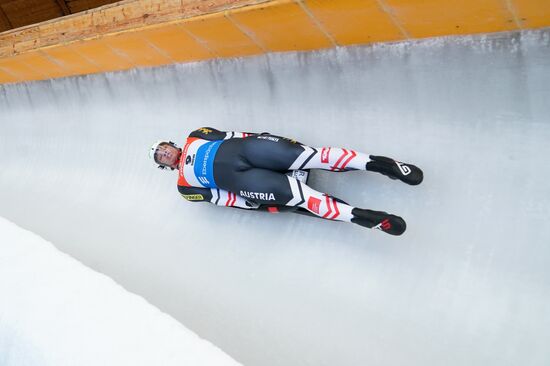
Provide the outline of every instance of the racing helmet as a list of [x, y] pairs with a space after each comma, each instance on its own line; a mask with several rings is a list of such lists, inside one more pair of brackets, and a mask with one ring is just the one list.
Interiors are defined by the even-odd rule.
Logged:
[[179, 150], [181, 150], [175, 143], [171, 141], [160, 140], [158, 141], [152, 145], [149, 151], [149, 156], [157, 165], [158, 163], [158, 168], [163, 170], [168, 169], [174, 170], [174, 168], [167, 166], [164, 164], [160, 163], [157, 159], [157, 153], [160, 146], [167, 145], [171, 146]]

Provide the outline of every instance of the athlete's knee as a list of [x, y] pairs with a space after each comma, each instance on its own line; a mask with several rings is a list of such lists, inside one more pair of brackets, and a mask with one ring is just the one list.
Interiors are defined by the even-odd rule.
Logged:
[[305, 184], [300, 185], [303, 201], [298, 205], [319, 217], [331, 220], [348, 221], [352, 218], [351, 211], [354, 208], [343, 201], [335, 197], [329, 195], [325, 193], [319, 192], [310, 187]]

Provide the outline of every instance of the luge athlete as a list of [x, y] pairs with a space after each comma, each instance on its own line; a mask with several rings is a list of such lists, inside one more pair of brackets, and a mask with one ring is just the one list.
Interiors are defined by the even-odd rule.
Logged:
[[360, 170], [377, 172], [412, 185], [419, 185], [423, 179], [423, 172], [414, 165], [400, 162], [386, 157], [369, 155], [349, 149], [330, 147], [310, 147], [291, 139], [266, 133], [224, 132], [208, 127], [193, 130], [182, 149], [170, 141], [159, 141], [150, 148], [150, 157], [163, 169], [179, 170], [178, 185], [179, 193], [187, 200], [210, 202], [216, 205], [273, 212], [292, 211], [331, 220], [350, 222], [369, 228], [378, 229], [392, 235], [400, 235], [406, 230], [406, 223], [401, 217], [383, 212], [354, 207], [335, 197], [315, 190], [306, 184], [304, 178], [310, 169], [320, 169], [337, 172]]

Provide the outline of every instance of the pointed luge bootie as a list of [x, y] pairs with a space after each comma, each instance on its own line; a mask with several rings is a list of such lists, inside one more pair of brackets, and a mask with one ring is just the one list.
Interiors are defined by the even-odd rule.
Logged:
[[350, 220], [352, 222], [371, 229], [378, 229], [392, 235], [401, 235], [406, 229], [406, 223], [401, 217], [383, 212], [357, 208], [353, 208], [352, 213], [354, 217]]
[[410, 185], [417, 185], [421, 183], [423, 179], [423, 174], [422, 170], [414, 165], [397, 161], [387, 157], [369, 155], [370, 160], [366, 165], [366, 170], [380, 173], [387, 176], [392, 179], [398, 179]]

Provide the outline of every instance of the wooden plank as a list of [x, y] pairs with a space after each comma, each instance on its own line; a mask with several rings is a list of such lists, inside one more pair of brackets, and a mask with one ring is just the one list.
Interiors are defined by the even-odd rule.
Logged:
[[462, 0], [458, 2], [454, 0], [425, 0], [421, 2], [417, 0], [379, 0], [384, 4], [389, 13], [393, 14], [398, 21], [412, 38], [420, 38], [456, 34], [469, 34], [515, 30], [517, 27], [513, 21], [512, 15], [499, 0]]
[[100, 69], [90, 61], [81, 56], [67, 46], [56, 46], [42, 49], [41, 51], [63, 68], [67, 75], [81, 75], [100, 72]]
[[[2, 39], [0, 34], [0, 58], [10, 57], [20, 53], [21, 50], [26, 51], [35, 49], [37, 45], [38, 33], [39, 30], [33, 27], [34, 28], [25, 28], [20, 31], [14, 32], [13, 36], [8, 38], [4, 43]], [[12, 32], [8, 32], [9, 35]]]
[[57, 18], [62, 15], [62, 14], [55, 0], [18, 0], [4, 3], [2, 7], [5, 12], [9, 17], [11, 23], [14, 28], [22, 27]]
[[310, 50], [332, 47], [332, 42], [303, 9], [297, 3], [287, 0], [273, 1], [266, 5], [260, 5], [237, 9], [233, 11], [229, 11], [229, 16], [241, 29], [245, 29], [262, 43], [269, 51], [281, 51]]
[[20, 80], [30, 81], [33, 80], [41, 80], [47, 78], [43, 74], [36, 70], [35, 70], [28, 66], [17, 57], [13, 57], [4, 59], [0, 59], [0, 67], [4, 73], [8, 74]]
[[[27, 52], [33, 49], [72, 42], [104, 35], [136, 30], [140, 28], [164, 24], [202, 15], [225, 11], [231, 9], [260, 3], [269, 2], [269, 0], [126, 0], [111, 4], [96, 9], [92, 9], [81, 13], [69, 15], [60, 19], [52, 20], [21, 28], [0, 34], [0, 57], [8, 57], [23, 52]], [[29, 32], [31, 29], [37, 31], [32, 43], [27, 43], [18, 46], [16, 51], [13, 47], [5, 47], [18, 42], [20, 32]]]
[[47, 56], [40, 51], [33, 51], [25, 54], [16, 56], [15, 59], [18, 62], [24, 63], [25, 65], [43, 78], [47, 79], [51, 78], [62, 77], [69, 74], [58, 64], [49, 59]]
[[183, 28], [176, 24], [167, 26], [149, 29], [138, 32], [140, 36], [162, 53], [170, 58], [174, 62], [181, 62], [194, 61], [213, 58], [215, 55], [189, 35]]
[[322, 25], [334, 38], [339, 45], [348, 45], [401, 40], [405, 38], [399, 28], [393, 23], [391, 18], [381, 9], [377, 0], [340, 0], [336, 2], [331, 0], [304, 0], [303, 3], [310, 11], [313, 16], [317, 18]]
[[172, 59], [164, 54], [163, 52], [159, 52], [158, 49], [150, 45], [144, 38], [140, 37], [139, 32], [129, 32], [111, 36], [105, 37], [101, 39], [115, 52], [119, 55], [129, 60], [134, 66], [157, 66], [172, 63]]
[[520, 27], [524, 29], [533, 28], [548, 27], [550, 24], [550, 1], [532, 0], [507, 0], [506, 3], [513, 9], [511, 9], [514, 13], [518, 22], [520, 23]]
[[62, 12], [64, 16], [71, 14], [71, 11], [68, 6], [65, 0], [56, 0], [56, 1]]
[[258, 45], [235, 25], [223, 14], [217, 14], [195, 18], [182, 22], [181, 26], [192, 34], [198, 40], [204, 43], [207, 48], [217, 56], [224, 57], [240, 57], [250, 55], [259, 54], [263, 52], [262, 48]]
[[135, 66], [126, 56], [117, 52], [110, 47], [108, 45], [103, 39], [99, 38], [99, 39], [71, 43], [67, 47], [97, 67], [102, 72], [114, 71], [130, 69]]
[[17, 82], [22, 80], [11, 73], [4, 69], [2, 65], [2, 61], [0, 59], [0, 84], [3, 83], [12, 83]]
[[111, 0], [72, 0], [74, 1], [69, 0], [65, 0], [69, 8], [73, 14], [102, 6], [116, 2], [117, 1]]
[[2, 5], [0, 3], [0, 32], [13, 28], [13, 26], [10, 21], [8, 17], [3, 9]]

